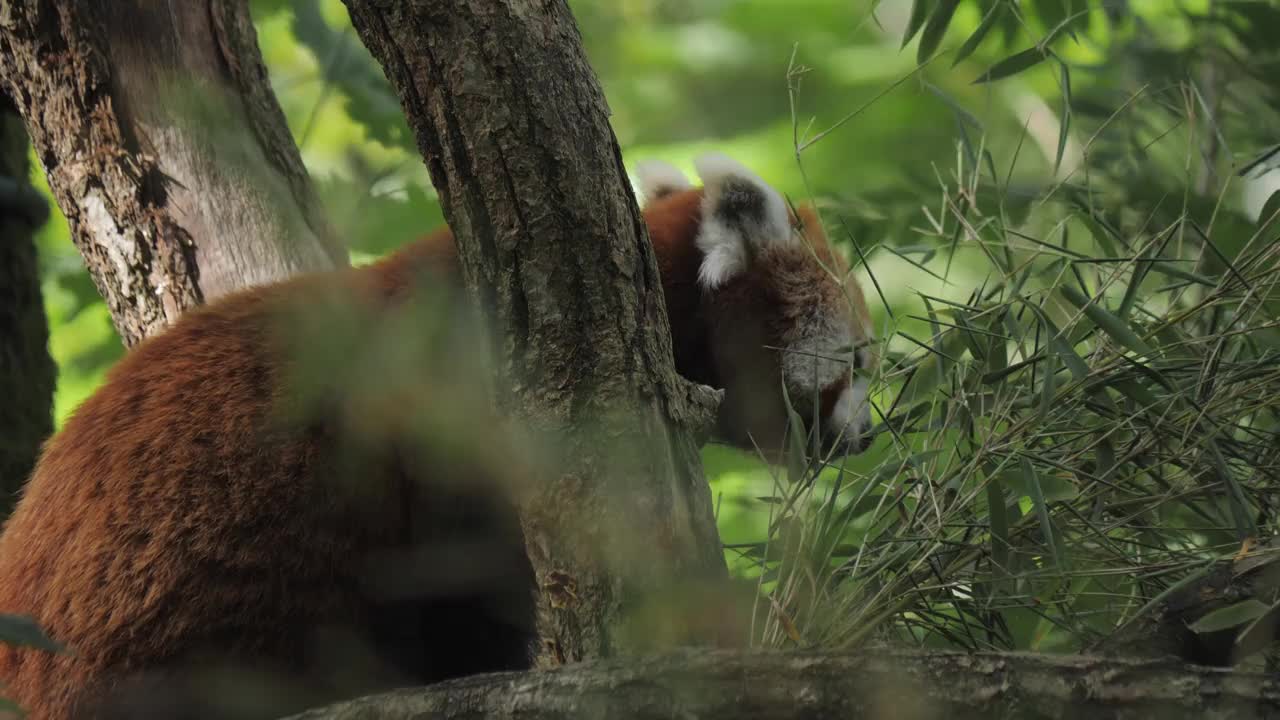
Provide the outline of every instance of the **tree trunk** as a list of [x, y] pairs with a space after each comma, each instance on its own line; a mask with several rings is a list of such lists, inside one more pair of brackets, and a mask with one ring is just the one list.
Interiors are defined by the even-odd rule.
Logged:
[[439, 0], [387, 3], [374, 0], [345, 0], [356, 29], [395, 87], [458, 243], [466, 282], [496, 325], [495, 361], [499, 379], [498, 406], [556, 447], [552, 469], [539, 475], [521, 505], [526, 541], [539, 584], [540, 667], [600, 656], [640, 647], [654, 629], [638, 622], [647, 599], [669, 597], [682, 581], [725, 578], [725, 567], [694, 432], [710, 424], [717, 398], [715, 391], [686, 383], [675, 373], [660, 281], [651, 248], [610, 126], [603, 93], [587, 62], [573, 18], [564, 0]]
[[369, 697], [303, 713], [290, 720], [452, 719], [673, 718], [801, 720], [816, 718], [988, 720], [992, 718], [1172, 719], [1249, 719], [1280, 717], [1280, 680], [1271, 675], [1240, 673], [1157, 660], [1125, 660], [1012, 653], [968, 653], [879, 650], [851, 655], [807, 653], [686, 653], [642, 660], [588, 664], [545, 672], [478, 676], [425, 688]]
[[48, 213], [42, 197], [28, 184], [27, 140], [20, 118], [4, 98], [0, 96], [0, 523], [8, 515], [15, 497], [34, 465], [42, 443], [52, 430], [52, 408], [56, 369], [48, 350], [48, 330], [39, 281], [34, 233], [45, 222]]
[[0, 81], [18, 106], [76, 242], [126, 344], [131, 344], [167, 325], [189, 307], [241, 287], [277, 280], [303, 270], [346, 264], [345, 249], [332, 237], [268, 81], [243, 0], [31, 0], [0, 3]]

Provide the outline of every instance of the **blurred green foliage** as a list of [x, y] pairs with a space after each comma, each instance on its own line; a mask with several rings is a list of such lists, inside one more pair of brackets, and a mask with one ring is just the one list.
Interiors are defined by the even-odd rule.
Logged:
[[[1275, 241], [1280, 133], [1280, 7], [1262, 0], [573, 0], [588, 52], [607, 94], [627, 160], [661, 157], [689, 170], [693, 156], [711, 148], [737, 156], [792, 197], [818, 201], [830, 233], [855, 260], [887, 358], [875, 395], [881, 434], [871, 452], [833, 464], [813, 458], [803, 480], [788, 479], [743, 453], [712, 445], [703, 454], [735, 570], [761, 578], [779, 610], [760, 625], [767, 642], [844, 644], [881, 632], [963, 647], [1075, 648], [1131, 619], [1165, 588], [1254, 535], [1274, 532], [1276, 350]], [[443, 221], [394, 95], [348, 25], [340, 0], [255, 0], [259, 39], [279, 100], [335, 224], [359, 261], [385, 253]], [[59, 216], [39, 236], [54, 354], [61, 370], [56, 411], [61, 422], [122, 352]]]

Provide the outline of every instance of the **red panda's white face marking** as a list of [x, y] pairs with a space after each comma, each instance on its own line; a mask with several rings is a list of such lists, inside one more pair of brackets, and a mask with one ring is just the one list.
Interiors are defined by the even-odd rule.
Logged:
[[[645, 212], [659, 255], [692, 240], [698, 250], [696, 276], [699, 318], [671, 317], [677, 344], [677, 363], [681, 363], [681, 341], [689, 324], [698, 322], [709, 371], [698, 378], [699, 353], [685, 350], [681, 371], [687, 376], [726, 390], [720, 417], [720, 433], [728, 442], [772, 453], [780, 449], [788, 417], [782, 389], [812, 433], [816, 424], [825, 448], [842, 453], [856, 453], [866, 448], [871, 421], [866, 374], [877, 360], [870, 346], [872, 332], [862, 292], [854, 280], [841, 281], [849, 273], [842, 259], [830, 247], [815, 212], [805, 207], [792, 214], [782, 195], [741, 164], [722, 155], [708, 155], [694, 162], [704, 186], [695, 190], [674, 167], [651, 162], [637, 167], [641, 191], [649, 202]], [[664, 278], [670, 307], [677, 279]], [[680, 274], [682, 268], [669, 261], [663, 264], [664, 273]]]

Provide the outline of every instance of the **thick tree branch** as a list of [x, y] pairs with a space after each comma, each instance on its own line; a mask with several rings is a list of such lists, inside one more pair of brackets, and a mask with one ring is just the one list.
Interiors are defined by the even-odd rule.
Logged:
[[297, 715], [293, 720], [364, 720], [406, 718], [441, 720], [483, 717], [528, 720], [575, 718], [766, 718], [773, 720], [824, 718], [947, 718], [951, 720], [988, 720], [992, 718], [1185, 719], [1217, 718], [1221, 720], [1280, 717], [1280, 678], [1269, 675], [1238, 673], [1167, 662], [1011, 653], [968, 654], [880, 649], [845, 655], [808, 653], [683, 653], [669, 657], [585, 664], [551, 671], [489, 675], [360, 699]]
[[17, 104], [75, 239], [126, 343], [130, 344], [165, 326], [190, 306], [244, 286], [276, 280], [303, 270], [345, 264], [345, 252], [329, 231], [268, 83], [243, 0], [112, 0], [34, 0], [5, 4], [0, 17], [0, 82]]
[[623, 636], [620, 624], [647, 591], [660, 598], [679, 579], [725, 576], [724, 564], [697, 446], [688, 429], [709, 418], [715, 394], [692, 392], [674, 370], [661, 286], [652, 253], [611, 128], [603, 94], [587, 62], [574, 21], [564, 0], [456, 0], [385, 3], [371, 0], [346, 0], [356, 29], [395, 87], [458, 241], [465, 278], [496, 324], [500, 407], [551, 441], [559, 451], [522, 506], [528, 550], [541, 588], [542, 665], [603, 655], [627, 648], [646, 632]]

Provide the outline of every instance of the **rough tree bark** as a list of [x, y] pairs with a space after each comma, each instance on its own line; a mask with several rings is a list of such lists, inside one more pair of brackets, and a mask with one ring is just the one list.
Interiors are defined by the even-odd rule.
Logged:
[[372, 0], [345, 0], [355, 28], [395, 87], [458, 242], [466, 281], [494, 323], [499, 408], [555, 442], [559, 454], [522, 503], [522, 525], [539, 584], [540, 667], [613, 654], [639, 645], [645, 632], [627, 624], [648, 598], [666, 597], [685, 580], [724, 579], [725, 567], [693, 428], [709, 425], [718, 396], [708, 388], [692, 386], [675, 374], [659, 275], [610, 124], [603, 93], [587, 62], [574, 20], [564, 0], [438, 0], [389, 3]]
[[41, 444], [52, 430], [52, 408], [56, 369], [48, 350], [48, 330], [39, 281], [34, 233], [45, 222], [48, 212], [43, 200], [28, 182], [27, 138], [19, 117], [6, 98], [0, 96], [0, 523], [8, 514], [16, 492], [26, 480], [36, 460]]
[[31, 0], [0, 3], [0, 88], [14, 98], [78, 246], [126, 344], [131, 344], [163, 327], [193, 305], [244, 286], [276, 280], [300, 271], [346, 264], [346, 254], [327, 225], [266, 76], [244, 0]]
[[852, 655], [805, 653], [683, 653], [668, 657], [584, 664], [543, 672], [479, 676], [429, 687], [373, 696], [304, 713], [291, 720], [367, 720], [375, 718], [531, 720], [575, 718], [627, 718], [631, 720], [682, 718], [769, 719], [856, 718], [868, 720], [986, 720], [998, 718], [1178, 720], [1280, 718], [1280, 679], [1273, 675], [1240, 673], [1156, 660], [1112, 660], [1075, 656], [880, 650]]

